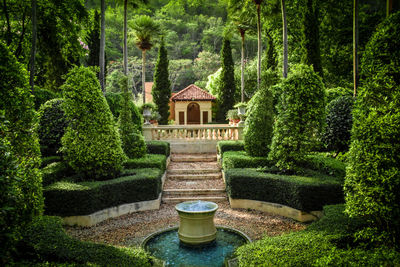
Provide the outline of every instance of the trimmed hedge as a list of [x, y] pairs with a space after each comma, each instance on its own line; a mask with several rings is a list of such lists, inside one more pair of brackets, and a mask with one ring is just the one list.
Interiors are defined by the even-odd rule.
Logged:
[[46, 89], [37, 88], [37, 86], [34, 90], [34, 99], [35, 109], [38, 110], [41, 106], [43, 104], [50, 100], [58, 97], [57, 93], [54, 92]]
[[325, 155], [316, 154], [306, 155], [306, 160], [307, 161], [303, 162], [303, 167], [308, 168], [315, 171], [322, 172], [328, 175], [334, 176], [340, 178], [344, 178], [346, 174], [346, 164], [334, 158], [323, 156]]
[[254, 157], [250, 156], [244, 151], [228, 151], [224, 153], [223, 154], [223, 161], [222, 166], [225, 171], [229, 169], [238, 168], [249, 168], [268, 167], [273, 166], [273, 163], [266, 158], [268, 157]]
[[228, 169], [225, 173], [227, 191], [230, 197], [237, 199], [249, 199], [282, 204], [303, 211], [310, 211], [321, 210], [324, 205], [343, 203], [344, 199], [341, 179], [325, 175], [319, 175], [316, 177], [294, 176], [282, 175], [267, 173], [253, 169]]
[[78, 215], [86, 215], [104, 209], [128, 203], [157, 199], [161, 191], [161, 180], [162, 172], [157, 169], [141, 169], [139, 170], [134, 170], [135, 174], [121, 177], [111, 180], [106, 181], [84, 182], [76, 183], [64, 181], [55, 183], [49, 186], [44, 188], [45, 204], [45, 213], [48, 215], [69, 216]]
[[58, 156], [50, 156], [48, 157], [42, 157], [41, 166], [42, 168], [47, 166], [48, 165], [52, 163], [61, 161], [62, 159], [62, 157]]
[[400, 264], [400, 253], [394, 250], [383, 246], [366, 249], [360, 244], [354, 241], [354, 234], [363, 224], [363, 220], [349, 219], [343, 212], [344, 208], [343, 205], [325, 206], [324, 211], [325, 216], [320, 220], [310, 225], [306, 230], [274, 237], [268, 237], [253, 243], [246, 244], [238, 249], [237, 254], [240, 266], [396, 266]]
[[60, 161], [56, 162], [53, 162], [41, 169], [43, 177], [42, 179], [43, 185], [44, 186], [46, 186], [59, 181], [67, 179], [70, 180], [75, 173], [71, 167], [64, 161]]
[[161, 141], [146, 141], [147, 151], [147, 153], [152, 154], [158, 154], [165, 155], [167, 158], [170, 154], [170, 144], [169, 142]]
[[61, 224], [61, 219], [57, 217], [43, 216], [33, 221], [29, 226], [27, 231], [24, 234], [24, 251], [28, 256], [37, 258], [36, 260], [42, 262], [54, 262], [54, 264], [43, 264], [43, 266], [69, 266], [76, 266], [81, 264], [85, 266], [135, 266], [140, 267], [153, 266], [154, 258], [142, 249], [138, 248], [134, 248], [116, 247], [107, 245], [88, 242], [84, 242], [74, 239], [67, 235]]
[[127, 169], [132, 169], [151, 168], [157, 168], [161, 170], [163, 173], [166, 169], [166, 160], [167, 160], [166, 156], [157, 154], [149, 154], [141, 158], [133, 159], [128, 159], [124, 164], [124, 168]]
[[219, 141], [217, 144], [217, 150], [219, 155], [223, 156], [223, 154], [227, 151], [243, 151], [244, 149], [244, 141]]

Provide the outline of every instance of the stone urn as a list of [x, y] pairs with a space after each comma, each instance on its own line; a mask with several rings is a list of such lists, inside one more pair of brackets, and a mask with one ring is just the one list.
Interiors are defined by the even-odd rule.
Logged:
[[206, 244], [211, 242], [215, 240], [217, 231], [214, 222], [214, 216], [218, 207], [217, 203], [204, 201], [198, 200], [200, 201], [189, 201], [180, 203], [175, 206], [179, 216], [180, 220], [180, 224], [178, 234], [180, 241], [185, 244], [194, 246]]
[[149, 121], [152, 115], [151, 110], [151, 108], [147, 107], [146, 106], [143, 110], [143, 118], [145, 119], [145, 123], [143, 124], [148, 125], [152, 124]]

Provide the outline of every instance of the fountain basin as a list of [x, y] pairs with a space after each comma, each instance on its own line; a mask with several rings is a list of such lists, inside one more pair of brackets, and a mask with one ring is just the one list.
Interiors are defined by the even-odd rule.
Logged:
[[179, 216], [180, 220], [180, 224], [178, 234], [180, 241], [188, 245], [197, 246], [207, 244], [215, 240], [216, 238], [217, 230], [214, 224], [214, 217], [215, 213], [218, 208], [217, 204], [213, 202], [201, 201], [188, 201], [186, 202], [180, 203], [175, 206]]

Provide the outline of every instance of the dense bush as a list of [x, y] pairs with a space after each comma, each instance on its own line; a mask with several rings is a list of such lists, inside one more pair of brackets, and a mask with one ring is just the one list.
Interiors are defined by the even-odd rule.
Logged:
[[[38, 218], [30, 224], [28, 229], [24, 234], [24, 250], [27, 256], [40, 262], [55, 262], [55, 266], [122, 266], [135, 266], [139, 267], [152, 266], [153, 258], [142, 249], [136, 248], [125, 248], [87, 242], [83, 242], [72, 238], [67, 235], [61, 224], [61, 219], [57, 217], [44, 216]], [[31, 266], [31, 263], [25, 266]], [[45, 263], [43, 266], [47, 266]]]
[[42, 157], [41, 166], [42, 168], [45, 167], [50, 164], [56, 162], [62, 161], [62, 157], [58, 156], [51, 156], [47, 157]]
[[358, 98], [355, 105], [351, 147], [349, 153], [349, 165], [345, 182], [346, 202], [346, 210], [352, 216], [361, 216], [369, 222], [369, 227], [360, 234], [373, 240], [382, 239], [393, 244], [399, 245], [400, 235], [400, 144], [399, 140], [400, 134], [400, 53], [400, 12], [397, 12], [384, 21], [378, 28], [376, 32], [367, 44], [361, 66], [361, 70], [363, 79]]
[[320, 220], [310, 225], [306, 230], [274, 237], [266, 237], [259, 241], [240, 247], [237, 252], [240, 266], [395, 266], [400, 264], [400, 253], [392, 249], [385, 247], [372, 248], [368, 249], [355, 242], [353, 236], [355, 231], [362, 226], [363, 221], [349, 219], [343, 212], [344, 207], [340, 205], [324, 207], [324, 217]]
[[83, 215], [87, 215], [106, 208], [117, 206], [123, 204], [149, 200], [157, 199], [161, 191], [161, 178], [162, 172], [158, 169], [139, 169], [137, 170], [131, 170], [124, 176], [114, 179], [106, 181], [84, 182], [76, 183], [64, 181], [58, 182], [44, 188], [45, 204], [45, 213], [49, 215], [68, 216]]
[[321, 210], [324, 205], [343, 203], [344, 201], [342, 186], [342, 179], [326, 175], [317, 174], [313, 177], [280, 175], [258, 171], [254, 169], [228, 169], [225, 173], [227, 191], [230, 197], [237, 199], [249, 199], [282, 204], [303, 211], [312, 211]]
[[[123, 98], [123, 94], [121, 93], [113, 93], [109, 92], [105, 94], [105, 97], [112, 113], [116, 121], [118, 120], [122, 108]], [[139, 131], [142, 132], [143, 118], [138, 108], [134, 103], [130, 101], [129, 105], [131, 112], [131, 116], [134, 123]]]
[[68, 125], [62, 106], [64, 102], [62, 99], [53, 99], [48, 101], [41, 106], [38, 113], [39, 115], [39, 121], [38, 130], [39, 140], [41, 147], [42, 156], [56, 155], [58, 151], [61, 147], [61, 139], [64, 134], [65, 130]]
[[346, 166], [343, 162], [333, 158], [322, 155], [314, 154], [310, 154], [312, 155], [307, 155], [304, 162], [302, 162], [302, 167], [311, 169], [312, 170], [320, 172], [337, 177], [344, 178], [345, 176], [345, 170]]
[[129, 103], [132, 103], [131, 99], [131, 95], [128, 91], [128, 81], [126, 76], [121, 79], [121, 86], [123, 89], [123, 95], [122, 108], [119, 115], [118, 124], [122, 143], [122, 147], [124, 151], [128, 158], [138, 158], [143, 157], [146, 153], [146, 147], [145, 143], [144, 138], [141, 133], [137, 128], [132, 119], [132, 114], [130, 108]]
[[[40, 167], [40, 156], [39, 143], [34, 126], [36, 122], [36, 116], [34, 108], [33, 97], [29, 91], [27, 73], [23, 67], [9, 50], [6, 45], [0, 42], [0, 112], [1, 119], [0, 123], [9, 122], [8, 127], [0, 126], [2, 151], [12, 153], [10, 154], [2, 154], [1, 159], [3, 166], [8, 168], [1, 168], [0, 197], [2, 199], [0, 212], [1, 232], [0, 241], [1, 247], [0, 258], [0, 262], [7, 262], [8, 253], [13, 250], [12, 241], [18, 240], [19, 236], [16, 231], [16, 226], [21, 226], [22, 229], [28, 223], [37, 215], [41, 214], [43, 205], [41, 178], [41, 174], [38, 168]], [[10, 216], [8, 219], [3, 216]], [[17, 169], [7, 169], [15, 167]], [[8, 220], [12, 220], [9, 225]]]
[[224, 170], [226, 170], [234, 168], [251, 168], [268, 167], [273, 166], [272, 162], [267, 159], [267, 157], [254, 157], [250, 156], [244, 151], [228, 151], [223, 153], [223, 157], [222, 155], [223, 161], [222, 166]]
[[52, 184], [52, 183], [60, 181], [72, 176], [73, 175], [75, 175], [75, 173], [72, 169], [66, 162], [62, 161], [57, 161], [59, 162], [53, 162], [42, 168], [43, 182], [42, 182], [44, 187], [45, 186]]
[[35, 109], [38, 110], [42, 104], [43, 104], [52, 99], [57, 98], [57, 94], [52, 91], [46, 89], [42, 89], [35, 87], [34, 90], [34, 101]]
[[353, 98], [349, 96], [343, 96], [335, 99], [327, 105], [327, 109], [326, 124], [322, 138], [322, 141], [328, 150], [337, 152], [342, 152], [347, 151], [350, 143], [350, 134], [352, 126], [352, 110], [354, 102]]
[[159, 154], [164, 155], [167, 157], [169, 157], [170, 153], [170, 144], [169, 142], [161, 141], [146, 141], [147, 151], [147, 153], [152, 154]]
[[124, 167], [127, 169], [131, 169], [150, 168], [157, 168], [161, 170], [161, 171], [165, 171], [166, 169], [166, 159], [167, 159], [165, 155], [157, 154], [149, 154], [141, 158], [133, 159], [129, 159], [124, 163]]
[[219, 155], [223, 156], [223, 154], [227, 151], [243, 151], [244, 149], [244, 142], [242, 141], [219, 141], [217, 144], [217, 150]]
[[82, 67], [76, 67], [69, 72], [66, 82], [62, 87], [65, 101], [64, 110], [69, 124], [62, 139], [62, 151], [64, 156], [68, 163], [77, 173], [81, 173], [93, 179], [102, 179], [113, 177], [120, 172], [122, 168], [122, 164], [126, 157], [122, 150], [120, 137], [111, 113], [106, 101], [101, 91], [99, 82], [95, 74], [91, 69]]
[[326, 89], [326, 93], [327, 103], [329, 103], [335, 99], [339, 97], [349, 97], [353, 96], [353, 92], [351, 89], [340, 87], [335, 87], [337, 88], [332, 88]]
[[273, 99], [269, 89], [262, 88], [255, 94], [249, 102], [246, 113], [247, 117], [245, 122], [244, 135], [244, 146], [247, 153], [252, 156], [268, 156], [268, 152], [270, 151], [270, 146], [272, 137], [274, 117], [272, 103]]
[[277, 167], [283, 170], [294, 170], [298, 162], [303, 160], [305, 155], [308, 153], [314, 144], [319, 133], [322, 128], [325, 117], [325, 90], [321, 78], [313, 71], [312, 67], [304, 65], [294, 65], [287, 79], [283, 79], [281, 83], [273, 90], [280, 90], [280, 98], [278, 102], [277, 109], [278, 113], [274, 127], [273, 137], [269, 157], [276, 162]]

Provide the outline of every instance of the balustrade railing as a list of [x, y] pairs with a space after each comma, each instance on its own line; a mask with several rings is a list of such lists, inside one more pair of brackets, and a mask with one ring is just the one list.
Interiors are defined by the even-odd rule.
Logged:
[[184, 141], [209, 141], [232, 140], [242, 140], [242, 136], [243, 126], [231, 126], [224, 124], [222, 125], [182, 125], [148, 126], [144, 125], [143, 130], [144, 136], [146, 140]]

